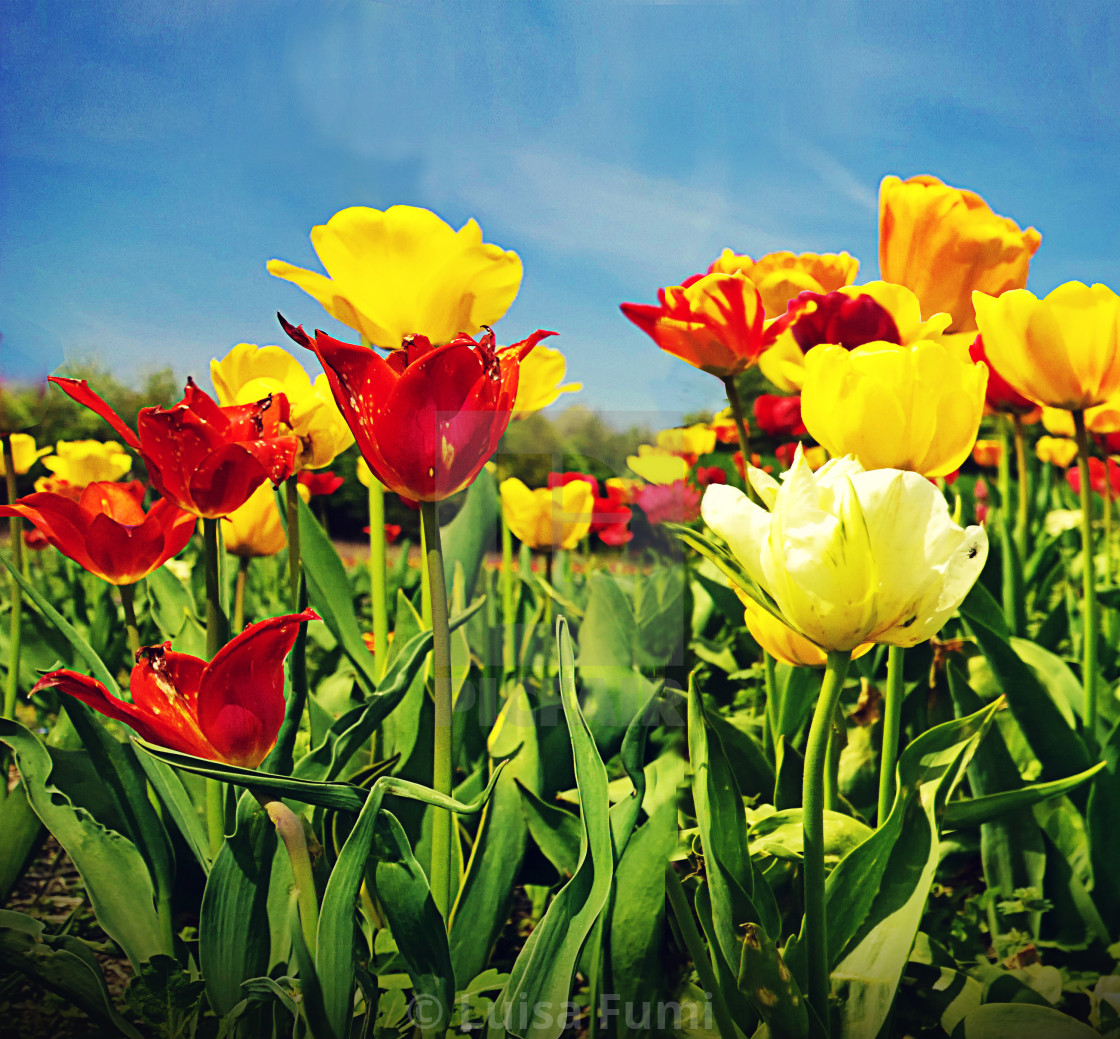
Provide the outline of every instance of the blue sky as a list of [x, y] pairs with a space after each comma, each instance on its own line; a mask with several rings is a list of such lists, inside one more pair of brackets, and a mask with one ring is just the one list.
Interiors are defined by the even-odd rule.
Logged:
[[683, 412], [720, 403], [720, 383], [662, 353], [617, 311], [620, 301], [653, 302], [657, 289], [704, 268], [726, 246], [755, 256], [774, 249], [849, 250], [862, 260], [861, 279], [876, 276], [877, 188], [882, 175], [928, 173], [983, 194], [996, 211], [1042, 231], [1029, 286], [1040, 293], [1072, 278], [1120, 287], [1120, 64], [1120, 5], [1105, 3], [678, 3], [281, 3], [268, 0], [198, 0], [191, 4], [104, 0], [94, 5], [9, 0], [0, 45], [0, 201], [0, 327], [13, 343], [52, 344], [69, 359], [96, 354], [127, 379], [162, 364], [205, 379], [209, 360], [241, 341], [279, 343], [276, 309], [294, 321], [341, 331], [308, 296], [264, 272], [271, 256], [314, 267], [308, 232], [344, 206], [407, 203], [433, 208], [457, 227], [473, 215], [489, 240], [521, 253], [526, 268], [521, 295], [498, 327], [501, 341], [520, 339], [537, 327], [556, 329], [585, 404], [608, 412]]

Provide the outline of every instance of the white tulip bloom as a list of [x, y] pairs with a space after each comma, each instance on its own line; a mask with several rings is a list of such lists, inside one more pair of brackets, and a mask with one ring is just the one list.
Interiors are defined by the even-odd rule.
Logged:
[[741, 490], [725, 485], [708, 486], [702, 502], [702, 516], [709, 527], [723, 539], [754, 580], [774, 599], [790, 625], [826, 651], [850, 650], [867, 641], [909, 647], [935, 636], [966, 596], [982, 570], [988, 551], [987, 533], [978, 525], [963, 529], [952, 521], [946, 500], [934, 485], [917, 473], [891, 469], [865, 470], [851, 458], [834, 459], [813, 474], [800, 450], [781, 484], [755, 468], [750, 470], [751, 482], [770, 511], [753, 503]]

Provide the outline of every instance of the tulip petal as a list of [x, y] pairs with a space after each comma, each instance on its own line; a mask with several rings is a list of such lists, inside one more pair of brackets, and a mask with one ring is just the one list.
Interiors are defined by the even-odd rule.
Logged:
[[86, 380], [78, 380], [62, 377], [50, 376], [49, 381], [55, 384], [74, 400], [90, 409], [107, 421], [129, 446], [135, 450], [140, 450], [140, 441], [137, 435], [103, 399], [88, 387]]
[[[29, 696], [46, 689], [56, 689], [83, 702], [105, 716], [129, 726], [143, 739], [162, 745], [168, 745], [161, 732], [143, 710], [111, 694], [102, 683], [91, 677], [65, 669], [51, 672], [43, 676], [30, 691]], [[188, 749], [177, 744], [175, 749]]]

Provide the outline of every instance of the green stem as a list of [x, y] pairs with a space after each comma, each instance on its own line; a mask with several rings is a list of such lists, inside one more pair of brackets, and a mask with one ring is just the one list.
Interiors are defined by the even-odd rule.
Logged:
[[[21, 652], [22, 589], [13, 573], [9, 578], [10, 598], [11, 602], [9, 655], [7, 679], [4, 698], [4, 717], [13, 718], [18, 695]], [[11, 441], [11, 434], [1, 437], [5, 473], [8, 504], [14, 503], [18, 499], [14, 454]], [[9, 519], [9, 543], [13, 563], [16, 569], [22, 572], [23, 566], [22, 519], [12, 515]], [[7, 761], [6, 752], [2, 760]], [[3, 789], [6, 794], [6, 782]]]
[[303, 938], [310, 954], [314, 956], [316, 949], [319, 910], [311, 862], [302, 820], [282, 801], [265, 793], [254, 791], [254, 795], [265, 810], [286, 850], [291, 864]]
[[822, 686], [811, 724], [805, 755], [803, 780], [804, 932], [808, 979], [808, 999], [823, 1024], [826, 1038], [829, 1034], [829, 972], [825, 891], [824, 842], [824, 806], [825, 768], [832, 721], [851, 659], [851, 651], [830, 651], [828, 655]]
[[370, 552], [368, 566], [371, 594], [372, 630], [374, 638], [374, 665], [378, 679], [384, 675], [387, 660], [388, 644], [388, 605], [387, 601], [384, 487], [371, 473], [368, 491], [369, 541]]
[[731, 1018], [696, 923], [681, 882], [671, 862], [665, 868], [666, 892], [683, 941], [703, 989], [711, 995], [713, 1012], [721, 1039], [735, 1039], [739, 1034]]
[[241, 556], [239, 559], [238, 570], [235, 587], [233, 614], [233, 631], [239, 633], [245, 628], [245, 602], [246, 590], [250, 560], [250, 556]]
[[430, 578], [429, 574], [428, 543], [425, 525], [422, 518], [420, 534], [421, 538], [421, 618], [423, 626], [427, 628], [432, 628], [432, 611]]
[[1112, 584], [1113, 565], [1112, 535], [1113, 519], [1113, 503], [1111, 483], [1109, 483], [1103, 500], [1104, 520], [1105, 576], [1105, 584], [1109, 586]]
[[1021, 560], [1025, 563], [1029, 547], [1027, 543], [1030, 500], [1030, 472], [1028, 466], [1022, 417], [1016, 414], [1012, 416], [1013, 433], [1016, 461], [1018, 500], [1014, 536]]
[[765, 687], [766, 703], [763, 718], [763, 738], [764, 750], [768, 759], [773, 757], [780, 714], [780, 705], [778, 699], [776, 668], [776, 662], [774, 657], [764, 649], [763, 658], [765, 677]]
[[[430, 592], [433, 639], [432, 653], [434, 697], [433, 790], [450, 795], [452, 791], [452, 700], [447, 597], [438, 514], [438, 502], [421, 502], [420, 506]], [[452, 860], [452, 816], [447, 810], [430, 807], [432, 813], [432, 855], [430, 875], [433, 898], [444, 919], [448, 919], [453, 900], [453, 877], [458, 872]]]
[[[221, 606], [219, 568], [218, 519], [203, 518], [203, 538], [205, 581], [207, 605], [207, 660], [212, 659], [227, 640], [226, 618]], [[206, 811], [211, 857], [215, 859], [225, 839], [225, 786], [218, 780], [206, 779]]]
[[1084, 711], [1083, 720], [1086, 737], [1092, 749], [1097, 746], [1096, 732], [1098, 707], [1097, 666], [1098, 613], [1095, 589], [1095, 572], [1092, 533], [1091, 486], [1088, 461], [1089, 450], [1084, 411], [1072, 411], [1075, 427], [1075, 437], [1078, 448], [1078, 462], [1082, 519], [1083, 619], [1083, 667]]
[[514, 636], [515, 632], [514, 603], [512, 532], [503, 513], [500, 518], [502, 563], [501, 564], [501, 587], [503, 622], [503, 671], [508, 675], [514, 670], [515, 662]]
[[298, 485], [298, 479], [293, 475], [285, 482], [288, 555], [290, 606], [291, 612], [295, 613], [299, 611], [299, 589], [301, 569], [300, 520]]
[[882, 752], [881, 756], [878, 795], [877, 825], [882, 827], [890, 812], [894, 798], [894, 778], [899, 746], [901, 709], [904, 689], [903, 675], [904, 647], [890, 645], [888, 651], [887, 680], [884, 697]]
[[119, 593], [126, 624], [127, 638], [130, 654], [135, 657], [141, 645], [139, 635], [134, 603], [135, 591], [135, 585], [128, 584], [119, 586]]
[[[750, 458], [749, 439], [741, 402], [734, 376], [730, 376], [722, 380], [724, 384], [727, 398], [731, 407], [737, 431], [744, 464], [744, 471], [748, 471], [750, 464]], [[750, 486], [749, 479], [746, 485]]]

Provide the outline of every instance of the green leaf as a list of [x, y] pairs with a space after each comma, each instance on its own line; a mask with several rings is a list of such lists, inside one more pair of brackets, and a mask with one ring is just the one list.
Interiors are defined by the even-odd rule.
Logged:
[[0, 832], [5, 836], [0, 846], [0, 904], [5, 904], [13, 888], [19, 880], [45, 835], [41, 822], [29, 804], [25, 784], [21, 782], [14, 787], [0, 804]]
[[166, 567], [161, 567], [148, 576], [145, 581], [149, 595], [151, 616], [160, 632], [169, 640], [174, 640], [180, 634], [189, 616], [197, 619], [197, 607], [189, 589]]
[[519, 784], [523, 811], [530, 835], [541, 851], [562, 877], [571, 877], [576, 869], [582, 832], [579, 816], [540, 799], [535, 793]]
[[[32, 978], [45, 988], [76, 1006], [104, 1027], [131, 1039], [142, 1039], [141, 1034], [119, 1014], [113, 1004], [98, 962], [91, 951], [79, 939], [66, 935], [49, 935], [41, 921], [19, 913], [0, 910], [0, 964], [13, 974], [22, 973]], [[9, 1026], [18, 1024], [9, 1018]]]
[[[802, 810], [798, 808], [779, 811], [758, 820], [751, 826], [748, 835], [749, 850], [751, 855], [765, 854], [798, 862], [803, 858], [803, 831]], [[847, 815], [825, 810], [824, 815], [824, 851], [826, 866], [831, 868], [875, 832], [867, 825]]]
[[1105, 762], [1100, 762], [1085, 771], [1064, 779], [1041, 783], [1028, 784], [1013, 790], [983, 796], [951, 801], [947, 806], [943, 822], [944, 827], [950, 829], [977, 826], [998, 818], [1010, 811], [1020, 808], [1027, 808], [1053, 797], [1064, 794], [1088, 781], [1105, 767]]
[[208, 873], [211, 865], [208, 837], [199, 812], [180, 778], [168, 764], [146, 753], [135, 756], [168, 814], [172, 818], [203, 871]]
[[454, 574], [457, 565], [462, 567], [464, 578], [464, 599], [469, 600], [472, 596], [485, 553], [494, 547], [500, 510], [498, 495], [494, 479], [490, 472], [483, 468], [469, 488], [464, 503], [452, 521], [440, 529], [446, 573]]
[[1070, 1039], [1099, 1039], [1099, 1034], [1087, 1025], [1052, 1008], [1024, 1003], [988, 1003], [967, 1014], [957, 1025], [952, 1034], [952, 1039]]
[[563, 1029], [563, 1015], [553, 1015], [546, 1023], [538, 1020], [532, 1009], [543, 1002], [555, 1007], [567, 1002], [581, 949], [607, 902], [611, 888], [614, 864], [610, 825], [606, 770], [597, 752], [591, 733], [581, 714], [576, 696], [574, 660], [566, 623], [562, 617], [557, 623], [561, 699], [571, 740], [580, 801], [583, 830], [579, 861], [571, 880], [556, 895], [538, 926], [532, 931], [511, 970], [510, 977], [496, 1007], [506, 1031], [525, 1039], [558, 1039]]
[[757, 1006], [772, 1039], [801, 1039], [809, 1035], [810, 1025], [807, 1004], [796, 981], [784, 962], [773, 940], [769, 938], [758, 924], [748, 922], [744, 927], [741, 958], [738, 969], [738, 981], [740, 989]]
[[85, 885], [100, 926], [124, 951], [135, 968], [164, 950], [154, 903], [154, 890], [146, 864], [133, 842], [103, 826], [86, 811], [75, 807], [67, 796], [50, 782], [51, 760], [46, 748], [24, 727], [9, 719], [0, 719], [0, 742], [6, 743], [13, 752], [32, 808], [73, 861]]

